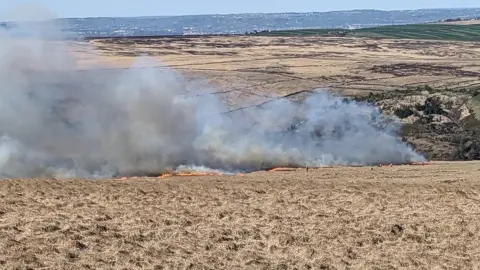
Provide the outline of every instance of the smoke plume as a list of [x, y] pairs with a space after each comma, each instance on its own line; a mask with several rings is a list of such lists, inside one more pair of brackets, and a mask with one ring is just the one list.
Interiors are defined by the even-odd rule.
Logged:
[[[167, 67], [154, 66], [147, 58], [139, 58], [135, 65], [125, 70], [103, 70], [79, 71], [66, 43], [58, 40], [61, 35], [51, 24], [48, 28], [32, 27], [28, 22], [15, 26], [16, 31], [5, 29], [0, 31], [0, 177], [76, 177], [99, 178], [135, 175], [158, 175], [166, 171], [189, 168], [205, 168], [226, 172], [244, 172], [282, 166], [302, 166], [396, 164], [423, 161], [423, 158], [395, 136], [400, 125], [393, 119], [385, 118], [375, 106], [347, 101], [321, 90], [301, 102], [279, 99], [260, 106], [233, 112], [205, 87], [187, 80], [179, 73]], [[55, 37], [56, 41], [48, 40], [44, 37]]]

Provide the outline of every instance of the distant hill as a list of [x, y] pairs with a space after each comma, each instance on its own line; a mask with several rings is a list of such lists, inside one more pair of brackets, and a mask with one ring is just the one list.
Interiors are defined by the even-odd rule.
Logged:
[[467, 9], [432, 9], [387, 11], [370, 9], [366, 10], [335, 11], [325, 12], [309, 12], [301, 13], [295, 12], [279, 13], [223, 14], [163, 17], [112, 18], [101, 18], [67, 19], [70, 26], [69, 31], [91, 36], [128, 36], [185, 35], [220, 34], [242, 34], [253, 31], [305, 29], [313, 28], [324, 29], [339, 28], [343, 29], [373, 27], [387, 25], [418, 24], [437, 21], [450, 18], [471, 18], [480, 16], [480, 8]]
[[309, 12], [301, 13], [297, 12], [279, 13], [221, 14], [204, 15], [137, 17], [89, 18], [73, 18], [59, 19], [59, 25], [63, 26], [62, 30], [72, 36], [91, 37], [123, 37], [156, 36], [200, 35], [223, 34], [242, 34], [246, 32], [270, 30], [315, 29], [352, 29], [390, 25], [419, 24], [436, 22], [450, 18], [458, 18], [463, 19], [480, 17], [480, 8], [466, 8], [462, 9], [433, 9], [388, 11], [376, 10], [361, 10], [318, 12]]

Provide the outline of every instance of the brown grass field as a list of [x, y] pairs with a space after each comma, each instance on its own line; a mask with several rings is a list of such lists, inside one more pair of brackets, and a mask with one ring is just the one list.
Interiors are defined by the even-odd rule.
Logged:
[[466, 162], [462, 163], [438, 163], [422, 166], [343, 168], [328, 168], [279, 172], [260, 172], [239, 176], [222, 176], [155, 178], [92, 181], [79, 179], [70, 181], [21, 179], [0, 181], [0, 268], [9, 269], [341, 269], [349, 268], [362, 269], [453, 269], [470, 269], [480, 266], [480, 204], [479, 163]]
[[[249, 37], [238, 36], [230, 37], [126, 39], [94, 40], [89, 43], [100, 53], [102, 64], [115, 67], [128, 67], [142, 53], [185, 74], [205, 79], [211, 84], [228, 93], [222, 94], [235, 102], [237, 98], [247, 96], [270, 96], [274, 93], [283, 95], [300, 90], [327, 87], [343, 95], [359, 95], [377, 91], [386, 91], [428, 84], [434, 87], [467, 87], [480, 84], [480, 48], [476, 42], [458, 42], [415, 40], [379, 40], [348, 38], [303, 37]], [[84, 54], [79, 66], [91, 66], [88, 54]], [[403, 66], [397, 64], [408, 64]]]
[[[60, 180], [20, 179], [0, 180], [0, 269], [478, 269], [480, 265], [480, 176], [480, 162], [434, 162], [426, 166], [348, 167], [253, 173], [242, 176], [206, 176], [94, 180]], [[126, 68], [140, 53], [145, 53], [190, 77], [204, 79], [222, 91], [219, 95], [233, 106], [253, 97], [262, 100], [270, 98], [274, 94], [284, 94], [325, 86], [340, 94], [360, 95], [426, 84], [442, 87], [473, 87], [479, 83], [480, 49], [477, 43], [326, 38], [206, 37], [202, 38], [163, 39], [95, 40], [90, 42], [105, 67]], [[92, 53], [84, 50], [85, 44], [73, 43], [71, 47], [79, 57], [78, 68], [89, 68], [94, 64]], [[395, 66], [398, 62], [410, 65]]]

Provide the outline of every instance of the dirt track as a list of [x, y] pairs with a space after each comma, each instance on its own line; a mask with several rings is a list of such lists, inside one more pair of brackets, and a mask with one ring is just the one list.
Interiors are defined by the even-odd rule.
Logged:
[[0, 268], [4, 269], [140, 269], [330, 269], [350, 267], [355, 268], [472, 268], [480, 266], [480, 185], [477, 181], [480, 177], [479, 163], [437, 163], [425, 166], [376, 167], [352, 168], [328, 168], [306, 171], [302, 169], [295, 172], [261, 172], [235, 177], [196, 177], [153, 179], [91, 181], [85, 180], [64, 181], [26, 180], [0, 181]]

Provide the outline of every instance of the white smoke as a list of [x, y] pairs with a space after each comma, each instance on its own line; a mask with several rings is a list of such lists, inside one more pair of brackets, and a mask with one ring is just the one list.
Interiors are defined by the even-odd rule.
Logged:
[[[382, 116], [377, 108], [366, 104], [347, 102], [324, 91], [312, 95], [303, 102], [298, 103], [282, 99], [258, 107], [227, 113], [228, 109], [215, 95], [200, 94], [212, 89], [200, 89], [200, 85], [186, 80], [177, 72], [166, 67], [157, 68], [147, 58], [140, 58], [132, 68], [120, 71], [106, 70], [78, 71], [74, 55], [69, 52], [67, 42], [47, 40], [45, 36], [59, 38], [60, 32], [50, 25], [48, 29], [27, 24], [18, 24], [15, 31], [6, 29], [0, 31], [0, 177], [79, 177], [98, 178], [134, 175], [158, 175], [168, 170], [191, 168], [204, 168], [225, 172], [242, 172], [280, 166], [301, 166], [399, 164], [425, 160], [395, 136], [399, 124]], [[287, 126], [298, 122], [297, 128], [287, 131]]]

